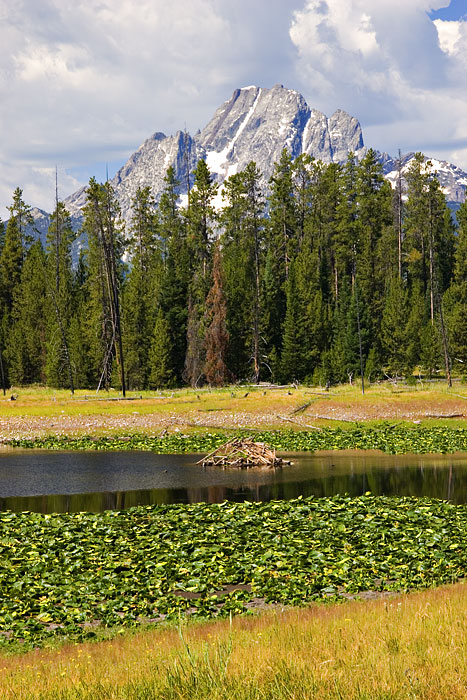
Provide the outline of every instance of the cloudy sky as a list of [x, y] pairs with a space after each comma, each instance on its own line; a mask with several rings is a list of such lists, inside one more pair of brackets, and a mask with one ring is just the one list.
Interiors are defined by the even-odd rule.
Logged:
[[94, 175], [104, 180], [107, 162], [110, 176], [155, 130], [170, 134], [185, 126], [192, 133], [203, 127], [219, 104], [228, 99], [235, 88], [253, 84], [268, 88], [277, 82], [301, 91], [310, 106], [329, 114], [341, 107], [362, 121], [365, 143], [385, 152], [416, 150], [452, 161], [467, 170], [467, 0], [227, 0], [0, 0], [0, 167], [0, 217], [5, 219], [14, 187], [20, 186], [28, 203], [48, 210], [53, 206], [55, 170], [58, 166], [60, 197], [67, 196]]

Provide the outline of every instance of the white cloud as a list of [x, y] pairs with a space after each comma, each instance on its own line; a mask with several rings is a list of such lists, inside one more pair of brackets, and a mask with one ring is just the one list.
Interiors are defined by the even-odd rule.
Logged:
[[269, 87], [278, 82], [301, 91], [310, 105], [330, 114], [337, 108], [345, 109], [363, 121], [366, 142], [382, 150], [421, 149], [430, 155], [447, 157], [467, 168], [467, 30], [467, 23], [431, 22], [426, 11], [449, 5], [447, 0], [208, 0], [0, 0], [2, 39], [0, 46], [0, 129], [4, 137], [0, 144], [0, 217], [16, 185], [23, 188], [26, 202], [50, 209], [54, 194], [54, 166], [58, 165], [63, 196], [80, 184], [64, 171], [79, 173], [101, 163], [125, 160], [154, 130], [172, 133], [185, 126], [192, 132], [204, 126], [218, 105], [229, 97], [233, 89], [250, 83]]
[[464, 125], [467, 108], [467, 82], [465, 63], [467, 55], [467, 22], [432, 22], [427, 14], [430, 10], [448, 6], [448, 0], [334, 0], [308, 0], [303, 8], [295, 12], [290, 34], [299, 54], [298, 67], [302, 90], [316, 106], [329, 114], [340, 106], [356, 116], [363, 122], [366, 142], [381, 149], [396, 152], [399, 146], [404, 150], [426, 150], [431, 155], [437, 155], [431, 149], [462, 158], [460, 165], [467, 166], [464, 148], [455, 147], [464, 141], [467, 148], [467, 130]]
[[[98, 161], [113, 161], [127, 158], [154, 130], [172, 133], [185, 126], [192, 131], [202, 128], [220, 102], [227, 99], [233, 89], [244, 83], [272, 84], [280, 80], [290, 83], [292, 47], [287, 31], [292, 10], [301, 0], [259, 0], [256, 4], [245, 0], [229, 3], [219, 0], [64, 0], [0, 0], [2, 39], [0, 46], [0, 130], [9, 137], [0, 146], [0, 161], [8, 166], [2, 178], [5, 187], [24, 186], [25, 198], [33, 204], [49, 207], [54, 195], [47, 191], [47, 179], [38, 179], [31, 169], [52, 167], [75, 168]], [[0, 190], [1, 202], [9, 202]], [[43, 181], [44, 189], [40, 191], [39, 181]]]
[[439, 43], [442, 50], [443, 51], [448, 54], [454, 55], [458, 53], [457, 47], [458, 43], [461, 38], [462, 23], [459, 21], [447, 21], [438, 19], [433, 21], [438, 33]]

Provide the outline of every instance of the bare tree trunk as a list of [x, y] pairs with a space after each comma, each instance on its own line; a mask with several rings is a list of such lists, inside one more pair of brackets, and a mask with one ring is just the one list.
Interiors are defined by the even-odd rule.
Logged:
[[[110, 194], [107, 189], [106, 213], [107, 225], [103, 221], [98, 201], [94, 203], [97, 222], [97, 232], [103, 255], [104, 274], [106, 285], [112, 335], [104, 363], [104, 369], [99, 386], [106, 371], [108, 362], [110, 361], [112, 348], [115, 349], [116, 360], [119, 368], [123, 396], [126, 397], [126, 387], [120, 313], [118, 280], [115, 261], [115, 245], [113, 223], [110, 202]], [[106, 324], [106, 311], [104, 307], [104, 324]], [[105, 304], [105, 294], [103, 294], [104, 306]]]

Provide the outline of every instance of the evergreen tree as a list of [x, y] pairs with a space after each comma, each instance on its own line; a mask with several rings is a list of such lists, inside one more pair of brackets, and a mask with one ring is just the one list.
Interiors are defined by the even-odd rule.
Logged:
[[458, 228], [457, 243], [455, 254], [454, 277], [451, 288], [445, 293], [445, 308], [449, 310], [448, 323], [454, 361], [461, 369], [463, 373], [467, 373], [467, 203], [464, 201], [457, 213]]
[[303, 340], [301, 322], [300, 306], [298, 297], [294, 261], [289, 266], [289, 274], [286, 285], [287, 293], [286, 300], [286, 311], [284, 325], [280, 373], [279, 379], [284, 382], [288, 382], [301, 380], [305, 373], [303, 346]]
[[[384, 237], [393, 237], [392, 201], [392, 194], [390, 185], [384, 178], [382, 167], [374, 150], [370, 149], [357, 167], [356, 180], [357, 193], [356, 202], [357, 209], [356, 216], [356, 226], [359, 286], [362, 305], [369, 309], [371, 324], [371, 331], [374, 343], [379, 333], [379, 326], [383, 309], [386, 283], [385, 275], [392, 270], [388, 266], [388, 260], [381, 260], [378, 254]], [[395, 246], [393, 257], [395, 263]]]
[[187, 325], [188, 289], [191, 272], [191, 259], [186, 232], [186, 222], [177, 206], [179, 183], [176, 178], [174, 168], [169, 167], [164, 181], [165, 185], [159, 204], [160, 234], [167, 252], [164, 261], [160, 294], [160, 303], [165, 317], [169, 325], [170, 347], [170, 364], [175, 383], [181, 383], [184, 369], [187, 337]]
[[193, 269], [201, 275], [205, 286], [209, 287], [211, 259], [211, 246], [217, 219], [216, 211], [213, 205], [213, 200], [217, 193], [218, 186], [214, 181], [205, 160], [200, 159], [194, 172], [194, 184], [189, 196], [189, 206], [187, 212], [187, 218], [190, 252], [192, 256]]
[[427, 320], [426, 305], [420, 282], [413, 285], [408, 295], [408, 314], [405, 326], [404, 341], [406, 360], [407, 373], [412, 374], [416, 366], [420, 364], [422, 351], [421, 346], [422, 332]]
[[173, 374], [171, 369], [170, 346], [170, 329], [169, 324], [165, 318], [161, 309], [159, 308], [156, 318], [152, 335], [148, 365], [149, 373], [148, 384], [150, 388], [156, 389], [171, 386], [173, 381]]
[[187, 329], [187, 338], [184, 377], [192, 386], [197, 386], [204, 376], [205, 356], [206, 351], [205, 342], [205, 324], [206, 298], [210, 287], [211, 273], [212, 242], [217, 216], [213, 204], [213, 200], [217, 192], [217, 184], [213, 182], [209, 169], [205, 161], [200, 159], [194, 172], [194, 185], [189, 195], [189, 207], [187, 211], [188, 243], [188, 249], [191, 256], [191, 279], [189, 285], [189, 299]]
[[353, 153], [349, 153], [343, 172], [340, 185], [341, 189], [340, 196], [336, 209], [336, 222], [332, 244], [335, 260], [336, 296], [339, 295], [340, 288], [349, 284], [353, 285], [353, 277], [355, 273], [355, 265], [361, 254], [361, 242], [359, 238], [359, 227], [357, 221], [358, 210], [357, 173], [357, 166], [355, 157]]
[[214, 253], [212, 277], [213, 282], [206, 301], [206, 337], [205, 341], [206, 351], [206, 358], [204, 370], [204, 374], [208, 383], [214, 386], [222, 386], [228, 382], [228, 370], [225, 362], [229, 337], [226, 326], [226, 305], [223, 291], [221, 255], [219, 245], [217, 245]]
[[74, 311], [73, 304], [73, 278], [71, 254], [71, 246], [75, 236], [72, 228], [70, 216], [63, 204], [57, 200], [55, 210], [52, 216], [47, 236], [47, 260], [45, 269], [48, 313], [47, 314], [47, 347], [46, 372], [48, 385], [59, 387], [68, 386], [74, 393], [74, 382], [70, 343], [70, 326]]
[[108, 389], [111, 385], [113, 360], [116, 360], [119, 368], [121, 386], [124, 395], [126, 386], [125, 380], [120, 309], [121, 259], [123, 252], [123, 240], [119, 223], [119, 209], [110, 183], [98, 184], [95, 178], [91, 178], [86, 192], [87, 202], [84, 211], [84, 229], [87, 234], [89, 245], [89, 275], [88, 279], [89, 299], [89, 334], [92, 363], [98, 379], [98, 387], [103, 386]]
[[13, 203], [8, 208], [10, 215], [7, 225], [0, 256], [0, 267], [1, 295], [7, 311], [11, 312], [15, 291], [19, 288], [22, 267], [27, 251], [32, 241], [31, 236], [29, 232], [34, 223], [31, 213], [31, 206], [24, 204], [21, 188], [16, 188], [13, 194]]
[[264, 250], [264, 203], [260, 188], [260, 174], [255, 163], [250, 162], [245, 170], [230, 177], [224, 184], [224, 197], [227, 202], [221, 215], [223, 254], [223, 275], [227, 309], [228, 329], [230, 340], [227, 361], [229, 369], [234, 376], [251, 377], [255, 382], [259, 381], [263, 352], [261, 326], [261, 284]]
[[10, 381], [15, 384], [45, 383], [46, 347], [46, 286], [44, 272], [46, 264], [45, 255], [40, 241], [36, 241], [29, 249], [22, 268], [20, 284], [14, 295], [14, 301], [11, 316], [11, 329], [5, 354], [8, 360]]
[[279, 363], [282, 350], [282, 327], [285, 319], [286, 307], [286, 285], [289, 274], [290, 265], [295, 253], [297, 241], [297, 215], [294, 191], [292, 160], [290, 154], [284, 148], [279, 162], [275, 164], [273, 176], [270, 178], [269, 215], [267, 230], [267, 247], [263, 285], [262, 303], [263, 315], [263, 325], [266, 343], [266, 353], [270, 364], [279, 368]]
[[125, 329], [124, 348], [128, 387], [141, 389], [147, 386], [149, 369], [148, 360], [149, 349], [161, 292], [161, 284], [163, 269], [162, 248], [159, 229], [159, 224], [154, 200], [149, 187], [138, 189], [132, 201], [132, 218], [130, 224], [130, 234], [131, 270], [126, 281], [124, 293], [124, 325]]
[[389, 281], [383, 313], [381, 325], [381, 343], [383, 351], [384, 364], [386, 365], [387, 374], [391, 376], [401, 376], [406, 373], [407, 367], [406, 328], [408, 307], [407, 292], [401, 279], [398, 276]]

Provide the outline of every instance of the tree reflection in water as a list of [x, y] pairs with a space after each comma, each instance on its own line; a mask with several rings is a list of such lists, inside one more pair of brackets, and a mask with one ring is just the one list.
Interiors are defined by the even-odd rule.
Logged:
[[[467, 503], [467, 455], [388, 455], [356, 452], [289, 455], [294, 465], [278, 470], [255, 469], [234, 471], [214, 468], [204, 469], [194, 463], [200, 456], [153, 455], [151, 459], [164, 460], [168, 468], [155, 467], [146, 454], [143, 458], [144, 472], [138, 463], [144, 453], [122, 453], [125, 467], [112, 468], [112, 457], [98, 456], [109, 470], [109, 477], [93, 463], [91, 469], [92, 477], [84, 482], [81, 473], [79, 483], [84, 483], [88, 492], [38, 495], [22, 495], [21, 488], [27, 489], [31, 482], [15, 486], [17, 495], [0, 498], [0, 509], [18, 511], [28, 510], [42, 513], [117, 510], [139, 505], [203, 502], [215, 503], [225, 501], [265, 501], [309, 496], [322, 497], [338, 494], [361, 495], [368, 491], [375, 495], [417, 496], [450, 500], [454, 503]], [[68, 453], [61, 453], [62, 469], [56, 483], [50, 473], [49, 492], [55, 483], [66, 491], [68, 483], [64, 477], [63, 465]], [[72, 485], [79, 467], [80, 453], [73, 453]], [[147, 484], [148, 480], [154, 484], [154, 488], [131, 488], [141, 483]], [[96, 475], [100, 475], [98, 485], [102, 490], [91, 491]], [[48, 454], [43, 452], [40, 458], [47, 463]], [[7, 464], [2, 454], [0, 469]], [[22, 467], [29, 457], [24, 452]], [[8, 483], [3, 469], [3, 483]], [[123, 489], [115, 489], [121, 482]]]

